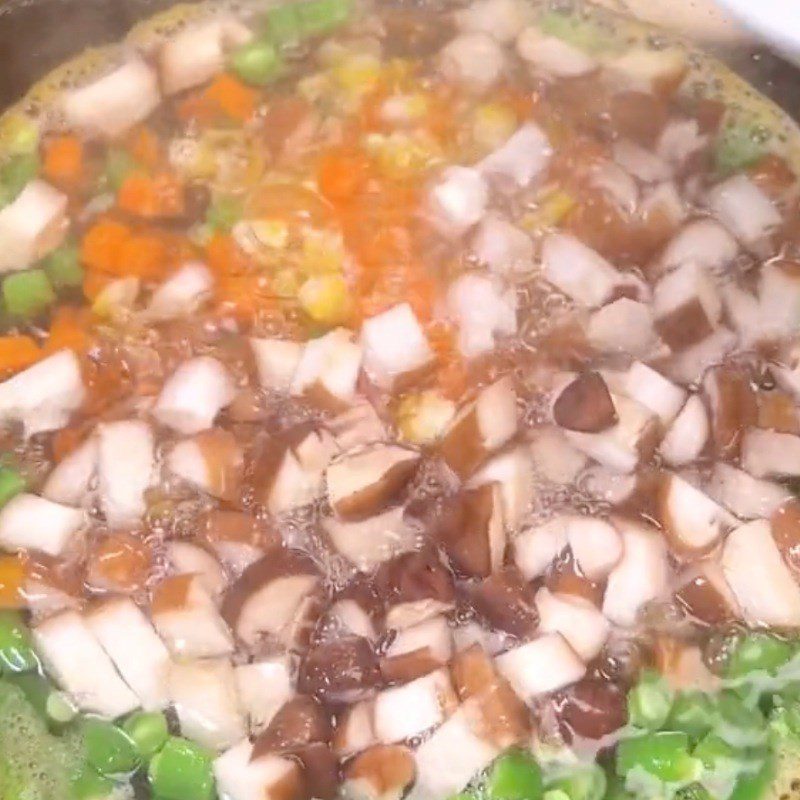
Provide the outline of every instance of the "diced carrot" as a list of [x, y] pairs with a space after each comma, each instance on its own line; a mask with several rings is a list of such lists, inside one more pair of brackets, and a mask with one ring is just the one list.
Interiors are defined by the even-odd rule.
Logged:
[[340, 149], [330, 151], [324, 155], [319, 164], [317, 179], [320, 191], [329, 200], [334, 203], [346, 202], [351, 200], [363, 187], [367, 179], [371, 161], [362, 153]]
[[249, 259], [237, 245], [233, 238], [217, 231], [206, 245], [206, 257], [209, 267], [220, 276], [227, 275], [240, 275], [247, 271], [251, 266]]
[[159, 237], [154, 235], [138, 235], [130, 238], [124, 243], [121, 250], [117, 274], [121, 276], [134, 276], [147, 280], [157, 279], [163, 277], [167, 270], [167, 257], [165, 245]]
[[93, 301], [100, 293], [114, 278], [109, 274], [92, 270], [86, 270], [84, 274], [83, 287], [83, 293], [86, 298]]
[[103, 219], [94, 224], [87, 232], [83, 240], [81, 250], [82, 260], [89, 269], [113, 274], [117, 272], [120, 258], [120, 253], [131, 237], [131, 233], [127, 226], [115, 221]]
[[56, 311], [51, 322], [46, 348], [49, 352], [67, 348], [80, 353], [87, 350], [91, 342], [89, 333], [90, 315], [87, 308], [80, 309], [64, 306]]
[[26, 604], [23, 590], [26, 574], [25, 566], [21, 558], [16, 555], [5, 555], [0, 557], [0, 609], [12, 609], [23, 608]]
[[44, 147], [44, 155], [43, 170], [45, 177], [53, 183], [65, 187], [73, 188], [79, 185], [84, 177], [84, 152], [82, 142], [75, 136], [65, 135], [48, 140]]
[[120, 209], [130, 214], [146, 218], [174, 217], [182, 215], [184, 209], [184, 199], [183, 188], [179, 180], [166, 173], [159, 173], [152, 176], [138, 170], [127, 177], [118, 191], [117, 200]]
[[131, 154], [136, 161], [154, 171], [158, 166], [161, 158], [161, 146], [158, 137], [151, 128], [143, 125], [133, 130], [128, 137], [128, 144]]
[[43, 354], [42, 350], [31, 337], [23, 335], [8, 335], [0, 337], [0, 372], [13, 372], [29, 366], [39, 360]]
[[185, 122], [193, 121], [202, 124], [208, 124], [214, 121], [218, 113], [215, 103], [208, 97], [204, 91], [196, 91], [188, 94], [178, 105], [177, 114], [180, 119]]
[[90, 554], [87, 566], [87, 583], [93, 588], [108, 591], [132, 593], [143, 588], [147, 579], [153, 557], [150, 548], [142, 538], [129, 533], [118, 532], [109, 535], [99, 541]]
[[229, 73], [222, 73], [214, 79], [205, 91], [205, 96], [217, 105], [221, 112], [232, 119], [245, 122], [253, 116], [258, 102], [258, 92], [244, 84]]
[[221, 308], [225, 311], [232, 313], [243, 322], [252, 322], [259, 311], [266, 309], [274, 305], [274, 299], [271, 295], [267, 281], [262, 275], [252, 274], [250, 275], [226, 275], [219, 280], [217, 287], [217, 299]]

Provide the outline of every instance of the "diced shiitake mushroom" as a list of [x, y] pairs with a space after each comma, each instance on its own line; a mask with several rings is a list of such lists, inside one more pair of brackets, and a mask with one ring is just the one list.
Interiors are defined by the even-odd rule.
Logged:
[[755, 428], [751, 428], [743, 435], [741, 450], [741, 467], [756, 478], [773, 478], [790, 477], [800, 475], [800, 436]]
[[575, 595], [551, 593], [545, 586], [536, 593], [536, 606], [540, 621], [540, 631], [544, 633], [560, 633], [581, 659], [588, 662], [599, 654], [610, 633], [610, 623], [594, 604]]
[[381, 511], [396, 500], [415, 472], [420, 456], [417, 452], [400, 446], [388, 445], [373, 445], [367, 449], [346, 455], [333, 462], [326, 470], [326, 478], [328, 498], [333, 511], [340, 519], [349, 520], [365, 519]]
[[547, 236], [542, 244], [542, 268], [544, 277], [558, 289], [575, 302], [592, 308], [602, 306], [610, 300], [615, 292], [624, 282], [624, 276], [600, 255], [573, 236], [568, 234], [554, 233]]
[[114, 422], [102, 423], [97, 427], [98, 443], [98, 469], [99, 481], [98, 490], [100, 506], [110, 527], [124, 527], [138, 524], [146, 510], [145, 492], [151, 484], [155, 463], [155, 449], [153, 433], [147, 422], [137, 420], [126, 420]]
[[693, 263], [712, 274], [722, 274], [739, 254], [739, 246], [736, 240], [727, 229], [713, 219], [703, 218], [689, 223], [682, 228], [669, 243], [659, 259], [659, 269], [665, 272]]
[[667, 550], [664, 539], [659, 532], [642, 524], [620, 518], [615, 525], [623, 540], [622, 558], [608, 576], [602, 609], [604, 615], [614, 624], [625, 627], [634, 625], [643, 606], [649, 602], [663, 597], [667, 592], [670, 574]]
[[364, 520], [352, 521], [340, 520], [333, 517], [322, 520], [322, 527], [336, 551], [342, 555], [360, 571], [368, 572], [397, 555], [412, 549], [417, 541], [418, 531], [405, 519], [403, 506], [396, 506]]
[[427, 212], [434, 226], [442, 233], [454, 238], [459, 237], [480, 221], [484, 215], [488, 201], [488, 186], [482, 174], [476, 169], [459, 166], [451, 166], [443, 171], [430, 190], [427, 203]]
[[107, 138], [114, 138], [148, 117], [161, 101], [157, 73], [140, 58], [133, 58], [102, 77], [69, 92], [62, 99], [62, 109], [67, 121], [71, 127], [91, 135]]
[[732, 531], [727, 537], [722, 554], [722, 566], [724, 575], [738, 602], [746, 621], [751, 624], [781, 627], [800, 627], [800, 590], [783, 558], [775, 542], [769, 520], [757, 520], [745, 524]]
[[338, 718], [332, 744], [335, 753], [341, 758], [347, 758], [370, 747], [378, 744], [374, 728], [374, 701], [370, 699], [353, 704], [347, 707]]
[[444, 669], [440, 669], [403, 685], [383, 690], [376, 695], [374, 702], [374, 723], [377, 740], [383, 744], [391, 744], [415, 737], [433, 729], [444, 722], [455, 710], [458, 704], [448, 671]]
[[250, 734], [258, 734], [268, 725], [279, 710], [292, 696], [294, 692], [291, 672], [288, 658], [279, 656], [246, 664], [241, 664], [234, 667], [234, 674], [236, 682], [240, 707], [246, 717]]
[[538, 125], [529, 121], [524, 124], [504, 143], [481, 161], [477, 167], [487, 176], [502, 179], [511, 183], [515, 189], [521, 189], [526, 187], [545, 170], [553, 154], [553, 150], [545, 133]]
[[96, 437], [90, 435], [86, 440], [58, 462], [48, 476], [42, 491], [42, 496], [54, 502], [72, 506], [83, 506], [88, 502], [91, 484], [96, 474], [98, 457], [98, 442]]
[[607, 60], [604, 64], [604, 70], [609, 80], [619, 87], [629, 90], [670, 96], [680, 84], [688, 69], [687, 57], [685, 51], [677, 47], [667, 47], [663, 49], [654, 49], [643, 47], [629, 48], [622, 54]]
[[721, 317], [722, 303], [713, 281], [705, 269], [692, 262], [688, 262], [664, 276], [655, 286], [653, 303], [656, 330], [673, 351], [684, 350], [703, 341], [713, 333]]
[[307, 640], [312, 624], [321, 612], [319, 595], [320, 577], [317, 569], [307, 556], [298, 551], [279, 548], [270, 550], [265, 557], [251, 565], [229, 589], [222, 604], [222, 614], [239, 640], [248, 648], [256, 648], [264, 636], [271, 636], [287, 648], [301, 647]]
[[160, 83], [165, 94], [171, 95], [199, 85], [209, 80], [224, 69], [226, 64], [226, 51], [237, 45], [243, 44], [250, 40], [252, 33], [247, 27], [232, 17], [223, 17], [188, 27], [164, 42], [159, 49], [158, 60]]
[[664, 127], [657, 139], [655, 149], [658, 156], [668, 162], [677, 170], [683, 170], [690, 163], [690, 159], [708, 146], [709, 136], [701, 131], [697, 119], [685, 118], [673, 118]]
[[11, 551], [33, 550], [52, 556], [57, 556], [63, 553], [74, 539], [88, 525], [88, 518], [85, 511], [57, 503], [33, 494], [22, 493], [10, 500], [0, 511], [0, 548]]
[[439, 445], [439, 453], [451, 469], [461, 478], [466, 478], [478, 468], [486, 459], [509, 441], [517, 431], [516, 395], [510, 379], [504, 378], [480, 391], [476, 399], [461, 409], [445, 433]]
[[365, 401], [356, 405], [329, 421], [328, 428], [334, 436], [339, 450], [345, 452], [361, 446], [385, 440], [386, 436], [386, 429], [375, 409], [370, 403]]
[[555, 559], [568, 546], [567, 531], [568, 517], [559, 516], [540, 524], [526, 529], [513, 539], [512, 544], [513, 561], [525, 578], [529, 581], [541, 576]]
[[303, 790], [301, 768], [294, 759], [269, 754], [253, 759], [253, 744], [245, 738], [216, 759], [214, 763], [214, 775], [219, 792], [231, 800], [283, 800], [300, 795]]
[[473, 358], [492, 351], [498, 338], [513, 335], [517, 330], [517, 298], [513, 289], [503, 284], [499, 277], [489, 274], [470, 272], [461, 275], [449, 286], [446, 299], [447, 313], [459, 325], [458, 344], [461, 354], [466, 358]]
[[85, 398], [85, 393], [80, 364], [74, 351], [64, 349], [51, 355], [0, 384], [0, 420], [22, 423], [26, 436], [60, 429], [67, 424], [72, 413], [80, 407]]
[[248, 566], [263, 556], [265, 548], [279, 543], [280, 537], [274, 529], [259, 523], [255, 517], [242, 512], [220, 509], [215, 509], [202, 516], [196, 537], [198, 541], [205, 543], [231, 572], [237, 575], [242, 573]]
[[598, 62], [593, 57], [560, 38], [544, 34], [538, 26], [530, 26], [522, 31], [517, 39], [516, 48], [520, 57], [527, 62], [538, 72], [553, 78], [576, 78], [592, 72], [598, 68]]
[[305, 343], [290, 385], [290, 393], [295, 396], [303, 396], [325, 408], [340, 411], [355, 402], [357, 380], [361, 366], [362, 354], [361, 347], [353, 341], [352, 333], [342, 328], [338, 328], [318, 338]]
[[616, 353], [627, 353], [634, 356], [646, 357], [655, 350], [658, 340], [654, 326], [653, 308], [648, 304], [625, 297], [621, 297], [593, 312], [589, 320], [587, 330], [588, 340], [594, 348], [603, 352]]
[[616, 409], [607, 385], [602, 376], [596, 372], [587, 372], [580, 375], [570, 382], [559, 392], [553, 404], [553, 418], [557, 425], [566, 430], [587, 433], [597, 433], [613, 426], [617, 421]]
[[165, 383], [154, 407], [153, 415], [161, 423], [185, 435], [192, 435], [211, 427], [218, 413], [234, 399], [236, 392], [236, 387], [230, 375], [221, 362], [209, 356], [199, 356], [181, 364]]
[[66, 691], [81, 710], [112, 718], [116, 718], [139, 707], [139, 700], [119, 676], [111, 660], [93, 634], [84, 619], [75, 611], [65, 611], [44, 621], [32, 630], [36, 648], [48, 672], [59, 686]]
[[293, 378], [303, 353], [303, 343], [277, 339], [259, 338], [251, 338], [250, 341], [259, 380], [262, 387], [278, 391], [289, 391]]
[[707, 553], [715, 547], [732, 520], [725, 510], [706, 494], [683, 478], [675, 474], [665, 474], [661, 482], [658, 499], [658, 517], [673, 553], [682, 558], [693, 560], [699, 556]]
[[174, 319], [192, 314], [210, 297], [214, 284], [214, 278], [208, 267], [200, 262], [187, 262], [171, 275], [153, 292], [146, 310], [146, 315], [150, 320], [159, 321]]
[[409, 304], [402, 303], [366, 320], [361, 327], [361, 343], [363, 351], [363, 365], [367, 374], [376, 385], [388, 389], [414, 378], [429, 368], [434, 356], [423, 330]]
[[502, 276], [510, 276], [529, 273], [533, 266], [534, 251], [532, 238], [523, 230], [497, 214], [490, 213], [484, 217], [471, 240], [471, 250], [477, 260], [488, 267], [490, 271]]
[[766, 194], [745, 174], [738, 174], [713, 187], [707, 197], [708, 206], [719, 221], [745, 245], [751, 248], [758, 248], [768, 234], [783, 222], [781, 214]]
[[693, 618], [708, 625], [720, 625], [739, 619], [741, 614], [737, 601], [724, 576], [722, 566], [716, 558], [707, 558], [688, 566], [676, 579], [675, 599], [684, 610]]
[[213, 598], [219, 598], [227, 585], [227, 579], [224, 571], [219, 561], [213, 554], [203, 547], [195, 543], [182, 540], [171, 540], [166, 545], [166, 556], [171, 575], [196, 575], [202, 585]]
[[326, 622], [335, 630], [361, 637], [374, 642], [378, 636], [368, 605], [350, 597], [343, 597], [333, 603], [327, 611], [325, 617]]
[[500, 673], [507, 679], [511, 686], [524, 702], [529, 703], [539, 696], [565, 687], [581, 679], [586, 671], [584, 663], [567, 641], [559, 632], [544, 634], [531, 641], [516, 647], [496, 657], [495, 662]]
[[642, 362], [635, 361], [623, 375], [621, 386], [621, 392], [631, 399], [636, 401], [657, 415], [664, 426], [669, 425], [681, 409], [686, 398], [686, 391], [670, 381], [658, 372]]
[[239, 707], [236, 683], [233, 668], [226, 658], [213, 659], [178, 661], [172, 665], [168, 678], [168, 694], [170, 703], [176, 714], [183, 735], [214, 751], [224, 750], [245, 736], [245, 722]]
[[443, 666], [450, 660], [453, 648], [451, 631], [445, 616], [436, 616], [430, 619], [395, 633], [394, 637], [386, 648], [380, 660], [380, 673], [387, 682], [406, 682], [417, 678]]
[[672, 166], [652, 151], [629, 139], [621, 139], [614, 143], [612, 152], [614, 161], [627, 171], [631, 175], [644, 183], [650, 184], [669, 180], [673, 174]]
[[311, 695], [327, 703], [351, 703], [365, 698], [379, 682], [380, 676], [377, 656], [371, 642], [363, 637], [353, 636], [341, 636], [330, 641], [313, 645], [305, 655], [298, 674], [298, 691]]
[[759, 276], [758, 303], [760, 330], [760, 338], [764, 340], [793, 336], [799, 321], [798, 307], [800, 307], [800, 270], [796, 261], [779, 260], [762, 265]]
[[376, 745], [365, 750], [353, 758], [345, 767], [343, 789], [346, 796], [358, 797], [364, 800], [400, 800], [406, 790], [414, 780], [416, 770], [412, 751], [402, 745]]
[[222, 656], [234, 651], [233, 641], [230, 633], [200, 577], [192, 574], [167, 577], [154, 589], [151, 605], [151, 617], [158, 632], [174, 655], [184, 658], [200, 658]]
[[579, 479], [582, 486], [589, 496], [607, 503], [616, 508], [622, 507], [633, 502], [640, 488], [640, 480], [636, 474], [623, 474], [598, 464], [590, 467], [583, 472]]
[[711, 441], [718, 456], [725, 459], [735, 458], [739, 453], [744, 431], [758, 422], [758, 405], [756, 393], [752, 386], [750, 373], [735, 366], [722, 365], [710, 369], [703, 378], [703, 386], [708, 403], [711, 425]]
[[319, 701], [307, 695], [297, 694], [280, 708], [266, 728], [255, 740], [254, 758], [267, 753], [283, 753], [298, 752], [301, 748], [318, 743], [326, 744], [330, 742], [333, 733], [330, 712], [325, 709]]
[[747, 520], [768, 517], [792, 496], [790, 492], [778, 483], [759, 479], [742, 470], [723, 462], [719, 462], [714, 465], [706, 490], [715, 500], [739, 518]]
[[534, 634], [538, 621], [538, 616], [534, 602], [533, 592], [517, 569], [508, 565], [472, 587], [469, 593], [472, 606], [478, 618], [484, 621], [490, 629], [507, 633], [522, 641]]
[[694, 394], [689, 397], [681, 410], [670, 424], [659, 446], [659, 452], [665, 463], [673, 467], [679, 467], [691, 463], [700, 456], [708, 440], [709, 434], [709, 423], [706, 408], [700, 396]]
[[639, 188], [635, 179], [624, 169], [618, 164], [609, 160], [604, 160], [594, 165], [589, 177], [592, 188], [601, 192], [621, 213], [630, 215], [635, 213], [639, 205]]
[[441, 71], [446, 81], [459, 84], [469, 90], [479, 94], [488, 91], [501, 77], [506, 67], [506, 58], [502, 47], [490, 36], [484, 33], [477, 32], [461, 34], [448, 43], [442, 50], [439, 58]]
[[455, 13], [455, 20], [459, 29], [463, 31], [485, 33], [502, 43], [510, 42], [515, 38], [525, 24], [526, 12], [524, 5], [517, 0], [475, 0], [471, 4]]
[[0, 273], [25, 269], [30, 266], [60, 244], [66, 233], [68, 225], [66, 214], [67, 196], [42, 180], [35, 179], [28, 183], [17, 197], [0, 211]]
[[225, 500], [233, 500], [240, 483], [243, 465], [243, 457], [240, 447], [231, 433], [221, 429], [212, 429], [203, 431], [190, 438], [184, 439], [173, 446], [166, 457], [166, 464], [170, 472], [195, 487], [215, 497]]
[[534, 471], [537, 475], [554, 484], [564, 486], [568, 485], [574, 482], [586, 465], [588, 460], [586, 456], [569, 442], [563, 432], [554, 426], [535, 429], [531, 434], [530, 449], [533, 460]]
[[90, 609], [85, 618], [90, 629], [112, 661], [121, 676], [137, 696], [143, 708], [150, 710], [163, 708], [168, 702], [167, 681], [171, 662], [169, 653], [147, 618], [135, 603], [127, 598], [111, 598]]
[[622, 556], [623, 546], [621, 537], [613, 525], [601, 519], [581, 516], [570, 515], [562, 518], [566, 531], [566, 539], [576, 563], [582, 572], [589, 580], [598, 581], [606, 577], [619, 561]]
[[689, 348], [673, 354], [666, 365], [666, 372], [669, 377], [679, 383], [686, 385], [692, 385], [699, 382], [708, 368], [722, 362], [725, 357], [736, 348], [738, 341], [737, 335], [724, 326], [719, 326], [712, 334], [702, 341]]

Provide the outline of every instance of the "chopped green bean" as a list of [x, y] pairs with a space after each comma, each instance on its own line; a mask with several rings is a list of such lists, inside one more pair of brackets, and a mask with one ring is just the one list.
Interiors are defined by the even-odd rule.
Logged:
[[666, 729], [684, 732], [694, 739], [700, 738], [712, 727], [714, 705], [708, 694], [698, 691], [679, 692], [675, 698], [664, 726]]
[[123, 729], [134, 742], [140, 754], [146, 759], [152, 757], [164, 744], [167, 740], [169, 735], [166, 717], [160, 712], [137, 712], [123, 722]]
[[140, 759], [136, 746], [131, 738], [119, 727], [110, 722], [98, 718], [88, 717], [82, 720], [82, 732], [84, 736], [87, 760], [97, 771], [104, 775], [124, 775], [129, 773], [137, 767]]
[[0, 669], [4, 672], [18, 673], [36, 670], [39, 666], [39, 661], [35, 653], [30, 633], [20, 614], [12, 610], [0, 610]]
[[606, 793], [608, 782], [604, 771], [598, 765], [590, 765], [573, 770], [548, 784], [545, 798], [553, 792], [564, 794], [564, 800], [602, 800]]
[[734, 678], [742, 677], [754, 672], [763, 671], [774, 672], [788, 662], [793, 654], [793, 649], [789, 643], [771, 634], [762, 632], [754, 632], [743, 636], [737, 641], [727, 665], [727, 677]]
[[259, 86], [268, 84], [281, 74], [282, 61], [274, 45], [269, 41], [261, 39], [247, 43], [236, 50], [231, 57], [231, 65], [235, 73], [247, 83]]
[[114, 783], [108, 778], [100, 774], [90, 766], [87, 765], [72, 782], [72, 798], [75, 800], [108, 800], [114, 788]]
[[11, 316], [21, 319], [28, 319], [35, 318], [56, 300], [56, 295], [45, 271], [41, 269], [33, 269], [9, 275], [3, 282], [2, 291], [6, 309]]
[[662, 781], [670, 783], [679, 782], [687, 782], [697, 777], [701, 767], [700, 762], [689, 754], [689, 738], [685, 733], [663, 731], [623, 740], [619, 745], [617, 751], [617, 772], [624, 777], [637, 768]]
[[153, 793], [164, 800], [211, 800], [214, 795], [214, 783], [211, 755], [204, 749], [191, 741], [178, 737], [170, 737], [159, 752], [151, 760], [148, 773]]
[[663, 726], [671, 710], [673, 699], [673, 693], [662, 677], [657, 673], [650, 671], [646, 671], [635, 686], [630, 691], [628, 695], [628, 714], [629, 722], [636, 727], [652, 730], [657, 730]]
[[308, 0], [297, 5], [297, 12], [302, 32], [306, 35], [318, 35], [329, 32], [347, 21], [351, 11], [351, 5], [349, 0]]
[[485, 785], [486, 795], [490, 800], [537, 800], [542, 797], [543, 792], [541, 771], [539, 765], [531, 754], [517, 750], [512, 750], [502, 755], [493, 763], [488, 772]]
[[747, 704], [738, 695], [731, 691], [722, 691], [716, 699], [716, 716], [714, 729], [717, 734], [732, 746], [737, 747], [750, 747], [760, 745], [765, 741], [767, 734], [766, 720], [760, 710]]
[[19, 153], [9, 159], [0, 169], [0, 184], [5, 202], [12, 202], [30, 181], [35, 177], [39, 169], [39, 159], [35, 152]]
[[272, 40], [278, 44], [289, 44], [297, 42], [301, 37], [300, 21], [296, 9], [297, 3], [288, 3], [270, 8], [266, 16], [268, 32]]
[[80, 261], [80, 255], [78, 247], [72, 243], [61, 245], [43, 260], [43, 267], [55, 290], [78, 287], [82, 285], [84, 276]]

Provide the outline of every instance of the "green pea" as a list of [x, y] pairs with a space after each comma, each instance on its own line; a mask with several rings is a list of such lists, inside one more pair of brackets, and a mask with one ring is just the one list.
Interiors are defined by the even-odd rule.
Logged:
[[11, 316], [20, 319], [30, 319], [34, 318], [43, 312], [56, 300], [56, 296], [47, 274], [41, 269], [33, 269], [14, 273], [5, 278], [2, 284], [2, 293], [6, 309]]
[[301, 30], [304, 34], [312, 36], [329, 32], [347, 21], [351, 11], [351, 5], [350, 0], [308, 0], [296, 6]]
[[72, 800], [108, 800], [114, 788], [114, 783], [108, 778], [100, 774], [90, 766], [85, 766], [77, 777], [72, 780]]
[[15, 673], [26, 672], [38, 669], [39, 661], [35, 653], [30, 632], [22, 617], [18, 612], [10, 610], [0, 610], [0, 671]]
[[148, 770], [148, 775], [154, 795], [165, 800], [211, 800], [214, 796], [214, 780], [212, 766], [212, 756], [205, 749], [190, 741], [179, 737], [170, 737], [159, 752], [152, 758]]
[[119, 727], [107, 721], [92, 717], [87, 717], [82, 722], [81, 728], [85, 744], [86, 758], [90, 765], [103, 775], [124, 775], [130, 773], [139, 765], [140, 757], [135, 744], [128, 734]]
[[167, 720], [162, 712], [139, 712], [129, 716], [122, 725], [123, 729], [133, 741], [142, 757], [150, 758], [162, 747], [169, 737]]
[[606, 793], [608, 782], [604, 771], [597, 764], [577, 769], [555, 780], [548, 784], [545, 799], [554, 791], [565, 796], [561, 800], [602, 800]]
[[7, 202], [13, 201], [30, 181], [37, 175], [39, 168], [39, 157], [34, 151], [16, 155], [9, 159], [0, 169], [0, 181], [5, 192]]
[[636, 727], [654, 730], [661, 728], [665, 722], [671, 710], [673, 699], [673, 692], [659, 674], [651, 671], [646, 671], [635, 686], [630, 691], [628, 695], [628, 714], [629, 722]]
[[80, 255], [78, 247], [73, 243], [67, 243], [56, 249], [45, 258], [42, 265], [51, 283], [56, 290], [78, 287], [82, 285], [84, 276], [80, 261]]
[[684, 732], [694, 739], [700, 738], [711, 728], [713, 721], [714, 704], [708, 695], [699, 691], [688, 691], [677, 694], [664, 726], [666, 729]]
[[278, 44], [287, 44], [296, 43], [301, 37], [300, 21], [297, 12], [297, 4], [293, 2], [269, 8], [266, 15], [267, 28], [272, 41]]
[[235, 73], [247, 83], [259, 86], [267, 84], [272, 81], [280, 74], [282, 66], [282, 60], [274, 45], [269, 41], [261, 39], [250, 42], [237, 49], [231, 57], [231, 65]]
[[623, 740], [617, 747], [617, 770], [620, 775], [627, 776], [632, 770], [639, 769], [664, 782], [671, 783], [687, 782], [697, 777], [701, 767], [700, 762], [689, 754], [689, 739], [686, 733], [663, 731]]
[[789, 643], [769, 633], [757, 632], [742, 636], [737, 642], [729, 659], [726, 672], [728, 678], [739, 678], [755, 672], [765, 671], [773, 673], [786, 664], [791, 658], [793, 654], [793, 649]]
[[538, 764], [532, 755], [523, 751], [513, 750], [502, 755], [492, 764], [487, 775], [485, 787], [486, 795], [490, 800], [537, 800], [542, 797], [543, 791], [541, 771]]

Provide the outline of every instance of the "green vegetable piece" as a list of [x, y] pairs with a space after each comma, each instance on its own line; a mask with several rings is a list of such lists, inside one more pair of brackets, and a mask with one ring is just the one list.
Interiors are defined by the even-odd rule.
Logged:
[[571, 800], [570, 796], [562, 790], [558, 789], [551, 789], [544, 792], [543, 800]]
[[526, 752], [514, 750], [506, 753], [497, 758], [490, 768], [486, 778], [485, 790], [488, 800], [538, 800], [543, 794], [542, 776], [540, 768], [533, 756]]
[[674, 694], [662, 677], [658, 673], [651, 671], [645, 671], [639, 681], [630, 691], [628, 695], [628, 714], [629, 722], [636, 727], [652, 730], [657, 730], [663, 726], [671, 710]]
[[133, 741], [142, 757], [147, 759], [153, 756], [164, 744], [169, 736], [167, 720], [163, 713], [157, 712], [139, 712], [129, 716], [122, 725], [123, 729]]
[[678, 693], [674, 700], [673, 704], [664, 726], [667, 730], [682, 731], [694, 739], [698, 739], [710, 730], [713, 723], [713, 716], [714, 706], [709, 696], [701, 691], [689, 691]]
[[633, 770], [640, 769], [661, 781], [671, 783], [688, 782], [697, 777], [701, 767], [700, 762], [689, 754], [689, 738], [685, 733], [664, 731], [623, 740], [617, 747], [617, 770], [620, 775], [626, 776]]
[[299, 41], [301, 37], [301, 26], [296, 3], [289, 3], [270, 8], [266, 15], [267, 27], [271, 40], [278, 44], [290, 44]]
[[242, 204], [239, 199], [228, 196], [217, 196], [209, 206], [206, 213], [206, 223], [212, 228], [224, 232], [229, 232], [232, 228], [241, 218], [243, 212], [242, 208]]
[[125, 775], [133, 771], [138, 765], [140, 760], [136, 745], [127, 733], [117, 726], [107, 721], [92, 717], [87, 717], [82, 722], [81, 728], [85, 743], [86, 756], [88, 763], [100, 773], [104, 775]]
[[587, 53], [600, 53], [612, 49], [612, 43], [609, 37], [602, 33], [598, 26], [590, 19], [581, 17], [577, 14], [566, 13], [562, 11], [552, 10], [542, 15], [539, 22], [540, 28], [544, 34], [558, 38], [570, 44]]
[[20, 673], [38, 669], [39, 661], [35, 653], [30, 633], [21, 616], [18, 612], [10, 610], [1, 610], [0, 615], [0, 668], [3, 672]]
[[43, 262], [43, 267], [51, 283], [56, 290], [78, 287], [82, 286], [84, 274], [80, 261], [80, 254], [77, 246], [71, 243], [62, 245], [47, 256]]
[[[769, 796], [779, 797], [783, 796], [778, 781], [780, 776], [776, 776], [776, 768], [774, 759], [768, 759], [758, 772], [744, 774], [740, 776], [733, 791], [728, 800], [764, 800]], [[792, 765], [793, 771], [786, 782], [787, 784], [796, 779], [798, 763]], [[769, 793], [772, 787], [774, 794]]]
[[59, 731], [77, 715], [77, 709], [64, 693], [54, 688], [50, 682], [38, 672], [27, 672], [5, 677], [8, 681], [21, 689], [29, 703], [46, 722], [52, 731]]
[[276, 48], [271, 42], [264, 39], [260, 39], [243, 45], [234, 52], [231, 58], [231, 65], [235, 73], [247, 83], [259, 86], [268, 84], [280, 74], [282, 66], [282, 61]]
[[148, 771], [149, 778], [154, 794], [164, 800], [211, 800], [214, 795], [214, 781], [212, 769], [212, 756], [207, 751], [191, 741], [178, 737], [170, 737], [159, 752], [151, 760]]
[[46, 310], [57, 298], [45, 271], [41, 269], [33, 269], [12, 274], [5, 278], [2, 285], [2, 291], [6, 309], [11, 316], [20, 319], [29, 319], [34, 318]]
[[752, 707], [734, 692], [730, 691], [722, 691], [717, 698], [716, 707], [716, 722], [713, 728], [717, 734], [732, 746], [741, 748], [761, 745], [767, 737], [767, 725], [763, 715], [757, 707]]
[[724, 127], [717, 138], [714, 151], [714, 159], [717, 172], [722, 176], [729, 175], [747, 168], [755, 163], [767, 153], [767, 143], [770, 137], [769, 131], [760, 125], [741, 123], [733, 123]]
[[323, 34], [333, 30], [347, 21], [350, 15], [351, 7], [349, 0], [308, 0], [297, 5], [297, 12], [302, 33], [311, 36]]
[[723, 739], [712, 733], [702, 739], [694, 749], [693, 755], [701, 761], [706, 769], [716, 769], [721, 760], [736, 760], [740, 756], [739, 752]]
[[139, 168], [138, 164], [131, 154], [122, 149], [116, 148], [110, 148], [107, 152], [103, 175], [106, 185], [114, 192], [118, 191], [127, 177]]
[[24, 477], [16, 469], [6, 466], [0, 466], [0, 508], [15, 496], [25, 490], [27, 483]]
[[602, 800], [606, 793], [608, 782], [604, 771], [597, 764], [578, 769], [549, 783], [545, 795], [545, 799], [553, 792], [563, 795], [562, 800]]
[[16, 154], [4, 164], [0, 170], [0, 182], [6, 202], [11, 202], [18, 196], [28, 182], [35, 177], [39, 169], [39, 159], [35, 152]]
[[26, 154], [35, 153], [38, 148], [40, 138], [39, 129], [36, 123], [28, 117], [17, 115], [9, 122], [5, 132], [6, 144], [7, 150], [15, 154]]
[[100, 774], [90, 766], [86, 766], [73, 781], [71, 786], [72, 790], [71, 797], [75, 800], [108, 800], [114, 788], [114, 782], [108, 778]]
[[771, 634], [762, 632], [754, 632], [743, 636], [739, 639], [729, 659], [727, 667], [727, 678], [739, 678], [755, 672], [765, 671], [771, 673], [776, 671], [790, 660], [793, 654], [793, 649], [789, 643]]

